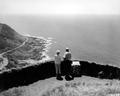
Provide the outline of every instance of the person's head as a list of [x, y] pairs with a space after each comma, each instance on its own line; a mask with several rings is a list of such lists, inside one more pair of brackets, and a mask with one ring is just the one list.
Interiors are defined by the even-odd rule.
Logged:
[[60, 50], [57, 50], [56, 53], [58, 56], [60, 54]]
[[66, 52], [69, 52], [69, 48], [66, 48]]

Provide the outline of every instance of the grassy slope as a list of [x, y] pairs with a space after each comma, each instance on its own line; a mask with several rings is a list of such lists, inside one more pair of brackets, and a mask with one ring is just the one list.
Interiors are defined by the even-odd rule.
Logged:
[[[30, 37], [24, 36], [18, 33], [13, 29], [9, 26], [5, 24], [1, 24], [0, 22], [0, 53], [1, 53], [7, 52], [3, 56], [4, 56], [5, 58], [6, 56], [9, 61], [8, 65], [4, 68], [1, 70], [4, 70], [14, 68], [21, 67], [26, 65], [29, 63], [24, 62], [20, 62], [20, 60], [26, 60], [30, 59], [35, 60], [40, 60], [45, 57], [47, 57], [42, 53], [46, 50], [45, 47], [46, 49], [47, 40], [43, 39], [44, 38]], [[13, 50], [9, 52], [8, 53], [7, 51], [9, 50]], [[19, 46], [21, 45], [23, 44], [23, 46]], [[25, 43], [25, 44], [22, 43], [26, 42]], [[11, 49], [16, 49], [14, 50]], [[17, 48], [18, 47], [20, 48]]]
[[74, 78], [76, 79], [72, 81], [68, 81], [62, 80], [64, 81], [57, 81], [54, 76], [53, 78], [48, 79], [40, 81], [37, 82], [28, 86], [21, 87], [17, 88], [13, 88], [1, 93], [0, 92], [0, 96], [105, 96], [109, 94], [120, 94], [120, 81], [114, 80], [105, 80], [105, 79], [103, 80], [95, 78], [89, 77]]
[[18, 46], [24, 42], [25, 41], [26, 37], [21, 35], [18, 33], [13, 29], [7, 25], [5, 24], [1, 24], [0, 22], [0, 53], [4, 52], [8, 50], [10, 50]]
[[5, 69], [15, 68], [24, 66], [28, 64], [29, 63], [22, 62], [22, 60], [26, 60], [30, 59], [34, 60], [38, 61], [36, 60], [40, 60], [46, 57], [45, 56], [44, 54], [43, 56], [43, 52], [44, 52], [46, 47], [47, 41], [43, 39], [31, 37], [27, 37], [28, 39], [26, 43], [21, 47], [6, 54], [7, 57], [9, 61], [9, 63], [6, 67]]

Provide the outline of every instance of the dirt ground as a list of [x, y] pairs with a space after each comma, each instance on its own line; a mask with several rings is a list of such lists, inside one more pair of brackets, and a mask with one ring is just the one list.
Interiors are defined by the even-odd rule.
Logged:
[[57, 81], [55, 77], [39, 81], [34, 83], [27, 86], [19, 87], [10, 89], [6, 91], [0, 93], [0, 96], [120, 96], [120, 81], [118, 80], [114, 80], [100, 79], [91, 77], [83, 76], [75, 79], [71, 81], [66, 81], [65, 79], [62, 81]]

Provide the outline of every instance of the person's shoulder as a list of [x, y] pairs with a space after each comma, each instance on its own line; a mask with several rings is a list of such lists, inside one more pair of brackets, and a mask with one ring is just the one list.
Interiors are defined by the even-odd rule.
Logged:
[[61, 55], [60, 55], [57, 57], [61, 58]]
[[71, 54], [71, 52], [68, 53]]
[[68, 54], [70, 52], [65, 52], [65, 54]]
[[54, 57], [59, 57], [56, 55], [54, 55]]
[[69, 52], [66, 54], [71, 54], [71, 52]]
[[64, 56], [68, 53], [65, 52], [63, 56]]
[[62, 57], [59, 55], [55, 55], [55, 57]]

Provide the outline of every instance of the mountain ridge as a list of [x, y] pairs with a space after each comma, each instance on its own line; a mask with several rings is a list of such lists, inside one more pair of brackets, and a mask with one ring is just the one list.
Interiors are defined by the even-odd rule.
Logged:
[[1, 40], [0, 45], [0, 53], [1, 53], [8, 50], [12, 49], [18, 46], [24, 42], [26, 37], [21, 35], [18, 33], [13, 29], [6, 24], [4, 24], [0, 23], [0, 42]]
[[[6, 65], [1, 69], [8, 69], [22, 67], [28, 65], [30, 65], [30, 61], [29, 64], [27, 61], [33, 60], [34, 61], [38, 61], [42, 60], [42, 59], [47, 57], [47, 55], [43, 53], [47, 52], [46, 51], [47, 45], [48, 43], [46, 39], [36, 37], [28, 36], [24, 36], [16, 32], [16, 31], [6, 24], [4, 24], [0, 23], [0, 42], [1, 40], [0, 45], [0, 59], [1, 57], [0, 66]], [[3, 64], [5, 59], [9, 60], [8, 61], [8, 64]]]

